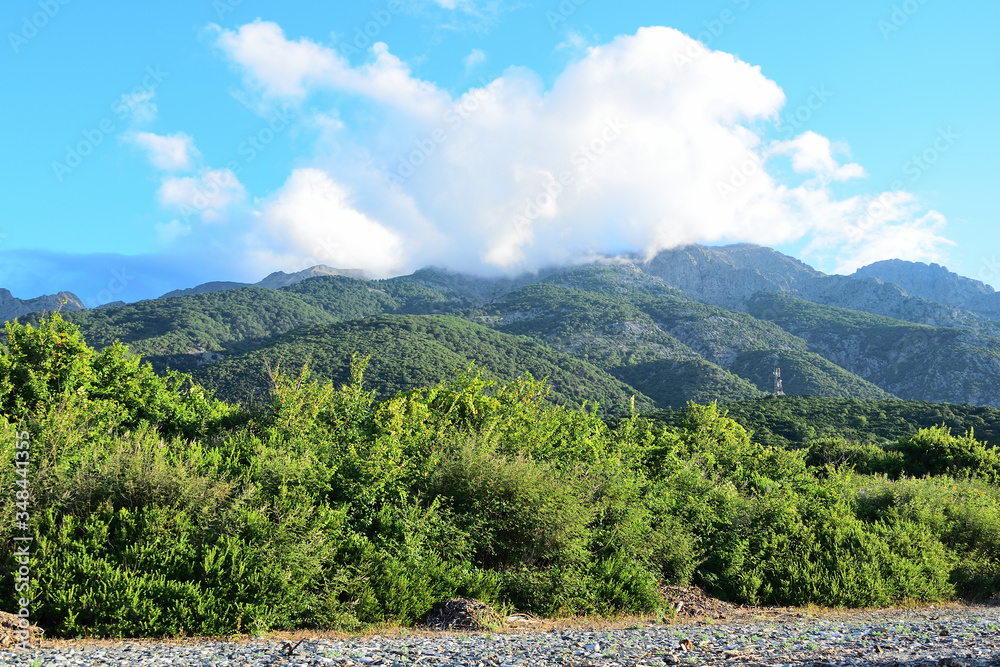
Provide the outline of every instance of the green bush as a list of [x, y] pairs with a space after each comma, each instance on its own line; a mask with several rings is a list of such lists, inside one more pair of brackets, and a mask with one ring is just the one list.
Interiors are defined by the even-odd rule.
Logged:
[[[528, 376], [498, 387], [470, 368], [456, 372], [454, 379], [378, 402], [363, 383], [366, 360], [356, 358], [343, 386], [275, 372], [270, 403], [249, 410], [214, 401], [183, 376], [159, 377], [121, 345], [94, 354], [71, 325], [55, 317], [34, 328], [8, 325], [9, 343], [0, 358], [0, 486], [11, 494], [17, 480], [15, 432], [30, 432], [30, 528], [34, 537], [32, 618], [55, 635], [151, 636], [248, 632], [311, 627], [357, 629], [385, 623], [415, 623], [441, 600], [461, 595], [543, 615], [652, 612], [662, 608], [661, 585], [697, 583], [722, 598], [754, 604], [886, 605], [903, 601], [992, 596], [1000, 592], [1000, 493], [995, 449], [930, 428], [886, 445], [823, 437], [800, 452], [762, 445], [715, 405], [689, 406], [683, 421], [670, 426], [632, 414], [611, 427], [594, 408], [573, 410], [547, 401], [547, 385]], [[13, 591], [15, 503], [0, 502], [0, 587]], [[5, 608], [14, 608], [13, 592], [0, 598]]]

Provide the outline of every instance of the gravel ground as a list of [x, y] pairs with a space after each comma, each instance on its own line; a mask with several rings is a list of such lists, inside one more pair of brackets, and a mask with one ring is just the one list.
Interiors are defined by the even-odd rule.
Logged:
[[42, 648], [23, 650], [0, 649], [0, 665], [201, 666], [273, 665], [302, 666], [326, 665], [443, 666], [560, 665], [564, 667], [670, 665], [801, 665], [828, 667], [836, 665], [933, 666], [946, 667], [1000, 665], [1000, 606], [948, 606], [910, 610], [838, 611], [780, 610], [749, 612], [719, 620], [683, 620], [664, 625], [642, 620], [603, 628], [573, 626], [485, 633], [433, 632], [398, 630], [389, 635], [348, 638], [301, 633], [288, 638], [302, 641], [290, 656], [282, 638], [239, 641], [192, 639], [181, 641], [45, 641]]

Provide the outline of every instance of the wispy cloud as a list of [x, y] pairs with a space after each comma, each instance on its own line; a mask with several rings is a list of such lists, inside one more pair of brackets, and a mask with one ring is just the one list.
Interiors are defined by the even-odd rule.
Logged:
[[200, 155], [194, 145], [192, 137], [182, 132], [164, 136], [148, 132], [137, 132], [128, 137], [135, 144], [146, 151], [148, 158], [153, 166], [164, 171], [188, 171], [192, 169], [194, 160]]
[[246, 191], [234, 173], [228, 169], [205, 169], [197, 176], [171, 177], [164, 180], [159, 190], [158, 195], [161, 205], [174, 210], [181, 215], [185, 222], [193, 217], [207, 223], [225, 222], [227, 209], [245, 199]]
[[144, 89], [122, 94], [113, 107], [121, 116], [130, 118], [133, 123], [140, 124], [147, 123], [155, 119], [158, 113], [158, 108], [153, 100], [155, 96], [155, 88], [151, 87]]
[[465, 67], [467, 72], [471, 71], [486, 61], [486, 53], [477, 48], [472, 50], [465, 58], [464, 61]]

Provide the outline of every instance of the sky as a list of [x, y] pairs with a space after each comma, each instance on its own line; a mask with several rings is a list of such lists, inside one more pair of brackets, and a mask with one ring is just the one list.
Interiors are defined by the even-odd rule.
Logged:
[[847, 273], [881, 258], [933, 262], [990, 284], [1000, 285], [1000, 220], [996, 205], [1000, 50], [994, 47], [1000, 4], [985, 0], [845, 0], [835, 3], [750, 0], [608, 2], [604, 0], [371, 0], [277, 3], [254, 0], [176, 0], [170, 4], [116, 1], [8, 0], [0, 9], [0, 82], [4, 156], [0, 165], [0, 285], [22, 299], [69, 289], [90, 306], [117, 300], [134, 301], [212, 280], [257, 281], [275, 270], [296, 271], [316, 264], [363, 269], [375, 278], [399, 275], [430, 265], [485, 275], [509, 275], [626, 251], [646, 256], [680, 244], [749, 242], [774, 247], [828, 273]]

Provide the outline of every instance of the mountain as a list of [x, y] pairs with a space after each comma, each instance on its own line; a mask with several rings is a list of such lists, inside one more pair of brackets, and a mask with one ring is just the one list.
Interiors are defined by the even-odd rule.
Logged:
[[256, 283], [245, 283], [229, 281], [216, 281], [201, 284], [192, 288], [174, 290], [163, 295], [158, 298], [167, 298], [236, 289], [255, 285], [261, 287], [269, 289], [277, 289], [298, 283], [307, 279], [320, 276], [345, 276], [360, 279], [366, 279], [367, 275], [364, 271], [352, 269], [339, 269], [322, 265], [318, 265], [295, 273], [290, 274], [280, 271], [274, 272]]
[[693, 245], [662, 251], [641, 265], [643, 270], [699, 301], [729, 309], [741, 310], [747, 297], [760, 292], [799, 292], [824, 275], [800, 261], [771, 249], [750, 244], [736, 244], [719, 247]]
[[60, 310], [67, 312], [85, 309], [84, 303], [74, 294], [65, 290], [53, 295], [44, 295], [30, 299], [24, 300], [14, 297], [9, 290], [0, 288], [0, 314], [5, 322], [32, 313], [42, 311], [55, 311]]
[[508, 333], [530, 336], [556, 349], [587, 360], [656, 399], [659, 406], [679, 406], [690, 400], [743, 400], [772, 390], [774, 359], [780, 358], [788, 377], [800, 380], [793, 391], [835, 396], [886, 398], [890, 394], [808, 351], [808, 344], [774, 325], [744, 314], [702, 304], [668, 287], [655, 277], [639, 278], [632, 267], [608, 266], [578, 269], [552, 275], [545, 282], [519, 289], [466, 316]]
[[221, 396], [233, 400], [245, 400], [265, 394], [270, 384], [269, 369], [281, 368], [296, 374], [306, 363], [314, 375], [341, 383], [348, 381], [351, 357], [356, 353], [371, 357], [365, 376], [366, 386], [375, 390], [380, 398], [389, 398], [399, 392], [432, 385], [455, 376], [474, 362], [488, 379], [509, 382], [529, 371], [535, 378], [549, 377], [550, 398], [559, 403], [576, 407], [597, 403], [610, 413], [621, 414], [635, 395], [636, 409], [644, 411], [654, 408], [653, 401], [589, 363], [562, 354], [530, 340], [498, 332], [453, 316], [431, 315], [382, 315], [337, 324], [302, 327], [271, 340], [259, 348], [195, 369], [194, 377]]
[[[430, 381], [492, 345], [508, 352], [478, 355], [499, 366], [483, 368], [498, 378], [510, 377], [518, 356], [509, 353], [515, 339], [526, 350], [546, 350], [552, 382], [574, 387], [565, 359], [585, 364], [592, 382], [617, 389], [559, 391], [564, 400], [631, 393], [658, 408], [678, 408], [688, 401], [738, 403], [772, 393], [774, 366], [781, 366], [786, 394], [886, 401], [892, 398], [999, 406], [1000, 317], [991, 315], [992, 288], [947, 272], [942, 266], [883, 261], [849, 276], [829, 276], [772, 249], [743, 244], [717, 247], [691, 246], [664, 251], [648, 259], [623, 255], [514, 277], [475, 277], [431, 267], [391, 279], [371, 280], [359, 273], [322, 266], [291, 274], [278, 272], [253, 285], [208, 283], [169, 297], [97, 309], [65, 312], [65, 317], [79, 325], [89, 343], [100, 349], [119, 339], [162, 369], [195, 371], [232, 397], [239, 393], [235, 383], [244, 378], [248, 390], [262, 387], [263, 359], [278, 353], [297, 363], [317, 355], [327, 360], [319, 372], [328, 377], [344, 377], [349, 354], [336, 339], [323, 343], [339, 357], [315, 347], [322, 336], [342, 338], [393, 358], [395, 367], [413, 373], [412, 382]], [[502, 337], [466, 350], [435, 338], [468, 335], [484, 341], [481, 331], [438, 324], [417, 336], [411, 329], [430, 316], [447, 316], [490, 330]], [[394, 370], [379, 366], [379, 391], [414, 386]], [[402, 343], [389, 345], [384, 331], [400, 333]], [[371, 323], [364, 336], [349, 323]], [[526, 359], [520, 369], [543, 367]], [[404, 359], [419, 359], [420, 372]], [[407, 317], [405, 328], [390, 317]], [[935, 292], [934, 276], [946, 284]]]
[[952, 327], [931, 327], [848, 309], [821, 305], [787, 295], [775, 294], [759, 294], [748, 303], [751, 315], [776, 323], [783, 329], [807, 342], [810, 350], [900, 398], [940, 402], [1000, 405], [1000, 339]]
[[910, 295], [915, 296], [944, 305], [993, 316], [1000, 314], [1000, 297], [993, 288], [979, 281], [963, 277], [935, 263], [927, 264], [894, 259], [880, 261], [859, 269], [855, 272], [854, 276], [874, 278], [898, 285]]
[[[305, 325], [343, 321], [384, 313], [432, 313], [451, 309], [440, 305], [449, 303], [442, 295], [430, 289], [404, 281], [385, 281], [377, 283], [339, 276], [322, 276], [278, 289], [269, 289], [253, 286], [137, 302], [125, 306], [68, 313], [65, 317], [80, 326], [89, 344], [102, 349], [118, 339], [127, 344], [133, 351], [174, 366], [185, 368], [212, 356], [204, 353], [221, 351], [234, 344], [260, 341]], [[185, 363], [183, 357], [193, 356]]]
[[[70, 313], [66, 317], [80, 326], [89, 343], [102, 348], [119, 339], [163, 370], [169, 367], [196, 373], [228, 396], [238, 395], [237, 380], [257, 389], [265, 386], [263, 350], [276, 349], [299, 364], [314, 353], [306, 350], [289, 351], [297, 345], [313, 346], [320, 330], [330, 336], [343, 335], [339, 328], [310, 329], [309, 344], [294, 335], [305, 327], [352, 322], [383, 315], [410, 316], [452, 315], [548, 350], [550, 354], [576, 359], [599, 372], [601, 385], [612, 381], [658, 408], [680, 407], [690, 400], [731, 402], [760, 396], [771, 390], [771, 373], [777, 356], [783, 365], [789, 393], [884, 398], [890, 394], [810, 351], [807, 342], [766, 321], [699, 302], [630, 263], [615, 262], [554, 271], [518, 281], [479, 279], [463, 282], [460, 275], [428, 270], [411, 276], [375, 281], [320, 275], [273, 291], [255, 286], [141, 302], [121, 307]], [[479, 357], [407, 335], [411, 357], [422, 359], [421, 367], [438, 369], [435, 378], [454, 370], [451, 365]], [[338, 371], [328, 363], [318, 372], [325, 377], [343, 376], [350, 354], [341, 348]], [[238, 356], [241, 366], [228, 385], [221, 382], [210, 367], [231, 368]], [[564, 363], [550, 373], [554, 385], [569, 382]], [[451, 363], [434, 365], [426, 361], [426, 346]], [[579, 390], [561, 393], [568, 398], [592, 395]], [[411, 386], [397, 378], [384, 386]], [[348, 337], [372, 347], [372, 340]], [[510, 376], [509, 363], [503, 362], [504, 376]], [[521, 370], [539, 369], [525, 362]], [[401, 360], [396, 368], [410, 368]], [[430, 375], [414, 375], [414, 382]], [[245, 367], [256, 362], [256, 372]]]
[[[747, 300], [760, 293], [784, 293], [817, 303], [863, 311], [920, 324], [963, 328], [1000, 337], [1000, 300], [986, 284], [956, 275], [939, 266], [891, 260], [864, 267], [851, 276], [826, 275], [793, 258], [772, 249], [748, 243], [714, 247], [692, 245], [660, 252], [642, 265], [644, 270], [663, 279], [666, 283], [703, 302], [738, 311], [747, 310]], [[935, 287], [937, 279], [941, 281], [942, 287]]]

